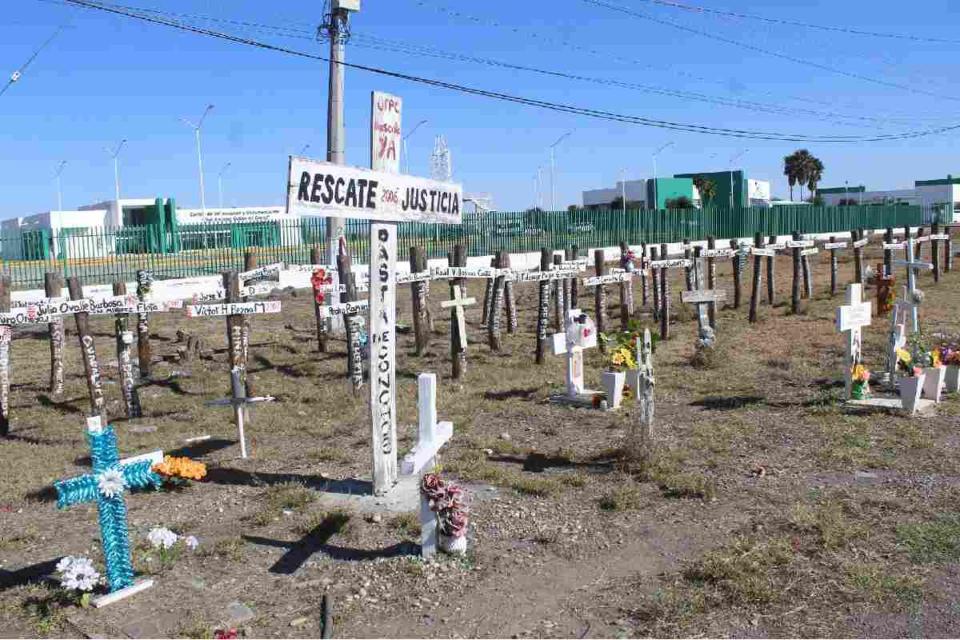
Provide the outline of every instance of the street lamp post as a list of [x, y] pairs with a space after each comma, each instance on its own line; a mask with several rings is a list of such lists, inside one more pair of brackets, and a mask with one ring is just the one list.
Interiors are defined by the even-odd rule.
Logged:
[[198, 160], [199, 187], [200, 191], [201, 208], [204, 213], [206, 212], [205, 201], [205, 195], [203, 169], [201, 139], [201, 131], [202, 125], [209, 112], [214, 108], [214, 104], [209, 104], [206, 108], [199, 120], [195, 123], [186, 118], [181, 118], [182, 121], [190, 127], [194, 129], [196, 141]]
[[115, 191], [115, 199], [119, 213], [120, 199], [119, 163], [119, 155], [127, 140], [123, 138], [113, 150], [108, 147], [103, 148], [110, 155], [113, 161], [114, 165]]
[[730, 187], [729, 198], [729, 206], [732, 211], [734, 207], [734, 201], [733, 170], [733, 163], [747, 153], [750, 149], [744, 149], [731, 157], [729, 163], [729, 183]]
[[404, 157], [404, 166], [403, 170], [404, 174], [409, 174], [409, 157], [407, 147], [407, 139], [420, 127], [428, 122], [426, 119], [420, 121], [407, 133], [402, 137], [402, 148], [401, 150]]
[[59, 164], [55, 174], [57, 185], [57, 202], [58, 210], [63, 210], [62, 199], [62, 190], [61, 175], [67, 163], [67, 160], [62, 160]]
[[657, 158], [661, 152], [670, 147], [675, 143], [671, 141], [662, 145], [657, 149], [656, 149], [652, 155], [653, 169], [653, 205], [652, 209], [655, 210], [658, 208], [658, 200], [657, 167]]
[[311, 145], [310, 143], [306, 143], [300, 150], [298, 154], [300, 156], [304, 156], [306, 152], [310, 147]]
[[223, 185], [222, 180], [224, 174], [231, 165], [231, 162], [226, 162], [218, 173], [218, 205], [221, 210], [224, 206], [223, 199]]
[[556, 211], [555, 200], [555, 149], [562, 141], [573, 133], [573, 129], [561, 135], [549, 148], [550, 150], [550, 205], [551, 211]]

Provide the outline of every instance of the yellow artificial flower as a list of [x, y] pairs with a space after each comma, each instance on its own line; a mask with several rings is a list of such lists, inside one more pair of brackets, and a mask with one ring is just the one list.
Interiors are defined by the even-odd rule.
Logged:
[[869, 372], [864, 365], [858, 364], [853, 367], [852, 372], [852, 379], [859, 382], [869, 380]]
[[941, 364], [941, 357], [939, 349], [935, 349], [931, 352], [932, 366], [935, 367], [939, 367]]
[[912, 357], [909, 351], [902, 348], [897, 348], [896, 352], [898, 360], [903, 363], [909, 365], [912, 361]]

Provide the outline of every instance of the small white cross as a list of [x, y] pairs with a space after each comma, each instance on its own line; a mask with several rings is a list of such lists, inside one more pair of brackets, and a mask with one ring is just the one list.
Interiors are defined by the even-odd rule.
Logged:
[[567, 354], [567, 374], [566, 378], [567, 396], [574, 399], [584, 392], [583, 357], [583, 349], [597, 347], [597, 336], [596, 329], [586, 316], [578, 309], [572, 309], [567, 312], [565, 320], [565, 329], [564, 333], [553, 334], [553, 347], [554, 355]]
[[[418, 442], [401, 462], [401, 474], [406, 475], [421, 475], [435, 465], [435, 460], [441, 447], [451, 439], [453, 432], [452, 422], [437, 422], [436, 401], [436, 373], [421, 373], [418, 377], [418, 409], [419, 413]], [[428, 501], [420, 491], [421, 546], [423, 558], [435, 555], [438, 544], [437, 517], [430, 508]]]
[[862, 302], [862, 285], [854, 283], [848, 286], [846, 300], [847, 304], [838, 308], [836, 316], [836, 324], [838, 332], [847, 332], [847, 338], [845, 364], [845, 394], [847, 399], [851, 399], [852, 387], [852, 368], [861, 362], [862, 334], [862, 326], [870, 326], [872, 318], [872, 303], [868, 301]]
[[465, 351], [467, 346], [467, 336], [465, 314], [465, 308], [463, 307], [476, 304], [476, 299], [472, 297], [464, 298], [461, 286], [453, 286], [452, 291], [453, 299], [440, 302], [441, 308], [453, 308], [460, 342], [457, 346], [461, 351]]
[[243, 384], [240, 368], [234, 367], [231, 371], [231, 398], [222, 399], [208, 402], [206, 406], [233, 406], [235, 421], [237, 426], [242, 458], [248, 458], [245, 440], [245, 420], [246, 406], [264, 402], [271, 402], [275, 400], [273, 396], [255, 397], [247, 397], [244, 382]]

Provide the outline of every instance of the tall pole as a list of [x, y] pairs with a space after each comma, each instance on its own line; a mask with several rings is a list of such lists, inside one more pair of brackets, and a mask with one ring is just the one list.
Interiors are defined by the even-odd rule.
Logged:
[[127, 140], [123, 138], [113, 150], [106, 146], [104, 149], [112, 158], [114, 166], [115, 190], [115, 204], [117, 215], [116, 225], [123, 224], [122, 215], [122, 210], [120, 204], [120, 191], [119, 168], [119, 155]]
[[555, 198], [555, 149], [562, 141], [571, 135], [574, 132], [571, 130], [560, 136], [550, 147], [550, 211], [556, 211]]
[[57, 170], [55, 175], [57, 184], [57, 204], [58, 210], [62, 210], [63, 207], [62, 202], [62, 188], [61, 175], [67, 163], [67, 160], [62, 160], [58, 166]]
[[730, 209], [733, 210], [734, 206], [733, 165], [735, 161], [747, 153], [750, 149], [744, 149], [733, 156], [732, 156], [729, 162], [729, 177], [730, 181], [729, 204]]
[[625, 180], [626, 173], [625, 169], [621, 171], [621, 189], [622, 209], [622, 213], [625, 217], [626, 211], [626, 197], [625, 186], [626, 178]]
[[658, 200], [657, 165], [657, 158], [661, 152], [674, 144], [672, 141], [662, 144], [658, 149], [656, 149], [652, 155], [654, 176], [653, 177], [653, 204], [652, 209], [657, 210]]
[[[334, 164], [341, 165], [345, 163], [344, 98], [344, 75], [345, 45], [349, 35], [349, 12], [333, 0], [330, 14], [325, 28], [330, 41], [327, 128], [327, 161]], [[341, 239], [345, 237], [346, 220], [340, 216], [326, 219], [327, 264], [336, 265]]]
[[180, 118], [184, 123], [194, 129], [197, 149], [200, 198], [202, 211], [206, 214], [205, 197], [205, 192], [203, 168], [201, 138], [201, 131], [203, 123], [210, 111], [214, 108], [214, 104], [209, 104], [196, 124], [186, 118]]
[[224, 206], [223, 195], [223, 187], [222, 182], [223, 176], [227, 169], [231, 166], [232, 162], [226, 162], [218, 173], [218, 205], [221, 210]]
[[404, 165], [403, 174], [409, 174], [409, 156], [407, 148], [407, 139], [421, 126], [429, 121], [425, 119], [418, 122], [402, 139], [402, 151], [404, 158]]

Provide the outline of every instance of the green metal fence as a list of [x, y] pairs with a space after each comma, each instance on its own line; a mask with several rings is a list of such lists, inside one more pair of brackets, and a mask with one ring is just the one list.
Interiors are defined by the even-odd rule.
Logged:
[[[917, 226], [931, 222], [931, 216], [917, 206], [828, 207], [796, 206], [770, 208], [663, 210], [528, 212], [497, 212], [465, 215], [461, 225], [400, 223], [397, 238], [403, 260], [409, 246], [422, 246], [430, 258], [446, 257], [456, 244], [464, 244], [470, 256], [489, 255], [497, 251], [534, 252], [541, 248], [562, 249], [575, 245], [582, 249], [616, 245], [623, 240], [629, 244], [675, 242], [690, 239], [752, 237], [757, 231], [765, 235], [842, 232], [854, 229]], [[0, 235], [0, 261], [18, 289], [42, 287], [44, 272], [59, 271], [66, 276], [80, 276], [86, 285], [133, 280], [137, 269], [149, 269], [159, 279], [215, 274], [229, 269], [242, 269], [244, 252], [255, 248], [260, 264], [278, 261], [307, 265], [312, 246], [324, 246], [325, 220], [314, 218], [298, 220], [181, 226], [173, 230], [156, 225], [116, 228], [80, 228], [20, 231]], [[358, 263], [369, 260], [369, 222], [350, 219], [347, 225], [347, 240], [351, 254]]]

